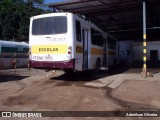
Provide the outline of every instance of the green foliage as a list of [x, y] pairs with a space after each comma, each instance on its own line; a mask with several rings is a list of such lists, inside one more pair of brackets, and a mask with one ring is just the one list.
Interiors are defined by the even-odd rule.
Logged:
[[29, 32], [29, 21], [31, 16], [42, 14], [46, 13], [46, 11], [42, 9], [38, 8], [35, 8], [34, 6], [35, 2], [37, 4], [42, 4], [43, 2], [43, 0], [0, 0], [0, 39], [4, 39], [8, 40], [13, 39], [21, 41], [26, 41], [28, 40]]

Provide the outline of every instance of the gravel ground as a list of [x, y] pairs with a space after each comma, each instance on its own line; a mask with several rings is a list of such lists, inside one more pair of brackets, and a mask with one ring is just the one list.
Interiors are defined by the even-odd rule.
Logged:
[[[140, 74], [138, 69], [134, 69], [126, 70], [122, 71], [114, 70], [109, 73], [104, 72], [94, 75], [90, 72], [81, 73], [67, 74], [61, 71], [54, 72], [52, 71], [31, 69], [31, 73], [29, 77], [28, 69], [17, 69], [15, 76], [15, 71], [11, 69], [12, 70], [0, 70], [0, 110], [3, 111], [143, 111], [141, 110], [149, 111], [151, 110], [160, 111], [160, 93], [159, 95], [160, 87], [160, 82], [158, 70], [152, 70], [156, 75], [152, 78], [143, 79], [136, 77]], [[53, 118], [44, 118], [48, 120], [52, 119], [59, 120], [63, 119], [68, 120], [73, 120], [75, 119], [80, 120], [89, 119], [95, 120], [99, 119], [110, 120], [135, 120], [139, 119], [150, 120], [156, 120], [160, 119], [160, 118], [156, 117], [143, 118], [137, 117], [124, 117], [126, 118], [118, 117], [108, 117], [104, 118], [94, 117], [55, 117]], [[12, 118], [17, 120], [19, 118]], [[116, 86], [112, 87], [109, 86]]]

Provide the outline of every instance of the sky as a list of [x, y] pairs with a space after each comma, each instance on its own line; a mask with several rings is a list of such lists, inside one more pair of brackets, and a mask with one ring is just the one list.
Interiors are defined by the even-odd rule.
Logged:
[[44, 0], [45, 2], [44, 1], [45, 4], [57, 2], [63, 1], [65, 0]]

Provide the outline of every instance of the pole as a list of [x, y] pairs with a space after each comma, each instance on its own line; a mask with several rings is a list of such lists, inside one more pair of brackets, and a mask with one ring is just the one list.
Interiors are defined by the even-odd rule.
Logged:
[[28, 74], [30, 77], [30, 63], [28, 59]]
[[142, 77], [147, 77], [147, 64], [146, 63], [147, 59], [146, 52], [147, 54], [146, 45], [147, 45], [146, 40], [146, 0], [143, 0], [143, 66], [142, 73]]
[[28, 64], [28, 75], [30, 76], [31, 71], [30, 68], [30, 51], [31, 53], [30, 48], [27, 55], [28, 57], [28, 62], [27, 60]]

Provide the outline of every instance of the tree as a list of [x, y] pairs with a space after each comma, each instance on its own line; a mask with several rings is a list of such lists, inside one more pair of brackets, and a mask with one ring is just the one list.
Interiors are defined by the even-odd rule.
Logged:
[[0, 39], [4, 39], [8, 40], [13, 39], [20, 41], [23, 40], [27, 41], [28, 40], [29, 30], [29, 21], [31, 16], [42, 14], [47, 12], [46, 11], [42, 9], [34, 7], [34, 4], [42, 4], [43, 2], [43, 0], [26, 0], [28, 1], [22, 0], [1, 0], [0, 3]]
[[44, 2], [44, 0], [27, 0], [28, 3], [34, 3], [43, 4]]

